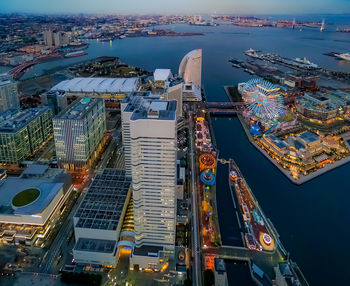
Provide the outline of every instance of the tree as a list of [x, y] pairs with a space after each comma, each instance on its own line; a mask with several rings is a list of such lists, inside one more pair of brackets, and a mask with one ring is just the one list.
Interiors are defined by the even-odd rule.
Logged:
[[204, 286], [214, 286], [215, 282], [214, 274], [212, 270], [210, 269], [208, 269], [204, 271]]

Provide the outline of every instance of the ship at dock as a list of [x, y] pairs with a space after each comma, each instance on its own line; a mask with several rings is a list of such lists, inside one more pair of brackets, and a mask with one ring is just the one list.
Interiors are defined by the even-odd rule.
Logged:
[[82, 56], [88, 54], [82, 50], [79, 51], [76, 51], [70, 52], [64, 55], [66, 56], [63, 57], [68, 58], [73, 57], [77, 57]]
[[350, 61], [350, 53], [344, 53], [340, 54], [335, 54], [335, 58], [336, 57], [341, 60], [343, 60]]

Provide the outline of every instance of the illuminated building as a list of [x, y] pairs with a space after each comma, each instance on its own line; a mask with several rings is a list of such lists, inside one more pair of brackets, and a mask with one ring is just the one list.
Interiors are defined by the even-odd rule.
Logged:
[[9, 109], [14, 108], [19, 108], [19, 98], [17, 88], [17, 83], [10, 79], [10, 77], [5, 74], [0, 74], [0, 112], [3, 112]]
[[138, 97], [122, 103], [122, 115], [123, 137], [127, 174], [131, 172], [133, 191], [134, 217], [135, 227], [135, 247], [132, 257], [132, 264], [137, 265], [142, 269], [147, 268], [159, 269], [159, 262], [161, 256], [174, 251], [175, 244], [176, 212], [176, 145], [177, 141], [176, 122], [176, 101], [162, 101], [158, 99], [144, 98]]
[[92, 165], [101, 149], [105, 139], [106, 125], [106, 117], [104, 103], [103, 99], [90, 98], [86, 97], [84, 98], [78, 99], [57, 115], [53, 120], [53, 126], [57, 160], [59, 165], [60, 166], [68, 170], [83, 170], [90, 167]]
[[[73, 187], [70, 175], [65, 173], [63, 169], [52, 169], [45, 165], [31, 165], [22, 173], [21, 177], [9, 177], [3, 180], [0, 186], [0, 237], [2, 242], [9, 244], [15, 244], [22, 243], [28, 245], [42, 246], [45, 242], [46, 238], [53, 229], [53, 225], [57, 222], [65, 206], [65, 203], [71, 192]], [[33, 193], [31, 197], [25, 195], [29, 192]]]
[[79, 206], [77, 211], [73, 218], [74, 228], [76, 243], [73, 250], [73, 255], [76, 263], [81, 264], [104, 266], [115, 266], [117, 261], [118, 247], [128, 246], [129, 248], [133, 248], [133, 243], [129, 241], [117, 241], [124, 236], [128, 236], [131, 231], [122, 230], [123, 219], [127, 212], [127, 208], [131, 195], [131, 179], [126, 177], [124, 170], [114, 169], [104, 169], [103, 172], [97, 174]]
[[313, 122], [318, 124], [331, 123], [336, 120], [337, 117], [341, 117], [347, 113], [350, 109], [350, 104], [349, 93], [339, 90], [335, 90], [335, 91], [311, 93], [308, 93], [301, 97], [296, 100], [296, 106], [298, 114], [303, 117], [308, 119]]
[[42, 148], [45, 143], [52, 138], [52, 122], [53, 112], [49, 107], [39, 106], [39, 107], [28, 109], [22, 111], [14, 110], [10, 110], [0, 115], [0, 162], [2, 163], [17, 164], [32, 155], [37, 151]]

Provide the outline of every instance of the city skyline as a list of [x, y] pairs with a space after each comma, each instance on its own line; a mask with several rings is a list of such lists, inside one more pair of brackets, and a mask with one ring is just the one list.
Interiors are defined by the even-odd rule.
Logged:
[[287, 0], [282, 2], [274, 0], [261, 1], [255, 0], [248, 0], [243, 2], [238, 0], [220, 0], [219, 2], [192, 0], [189, 1], [181, 0], [163, 5], [163, 2], [159, 0], [152, 0], [144, 4], [137, 0], [132, 0], [122, 4], [122, 9], [119, 1], [111, 0], [91, 1], [75, 0], [73, 5], [71, 1], [65, 0], [54, 2], [48, 6], [44, 0], [37, 0], [34, 6], [27, 1], [21, 0], [8, 1], [10, 0], [4, 0], [0, 9], [0, 13], [12, 13], [16, 12], [57, 14], [58, 13], [83, 13], [134, 14], [179, 13], [183, 14], [194, 13], [200, 13], [237, 14], [305, 14], [309, 13], [314, 14], [320, 13], [335, 14], [344, 14], [344, 11], [350, 11], [350, 2], [345, 0], [322, 0], [298, 1]]

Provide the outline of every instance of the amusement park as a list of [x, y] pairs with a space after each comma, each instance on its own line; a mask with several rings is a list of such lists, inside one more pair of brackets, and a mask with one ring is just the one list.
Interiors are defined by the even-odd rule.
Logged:
[[237, 167], [231, 159], [230, 164], [229, 176], [230, 180], [231, 190], [235, 192], [235, 197], [237, 198], [244, 224], [246, 232], [244, 236], [246, 247], [252, 250], [263, 251], [274, 251], [276, 246], [273, 236], [262, 213], [255, 200], [252, 193], [240, 172]]
[[198, 156], [198, 172], [199, 176], [198, 181], [199, 188], [198, 189], [199, 193], [198, 193], [200, 204], [200, 220], [202, 239], [203, 247], [214, 247], [220, 245], [219, 228], [217, 220], [216, 208], [214, 203], [215, 197], [215, 192], [217, 157], [217, 153], [214, 148], [208, 122], [205, 118], [204, 114], [198, 114], [195, 118], [195, 144]]

